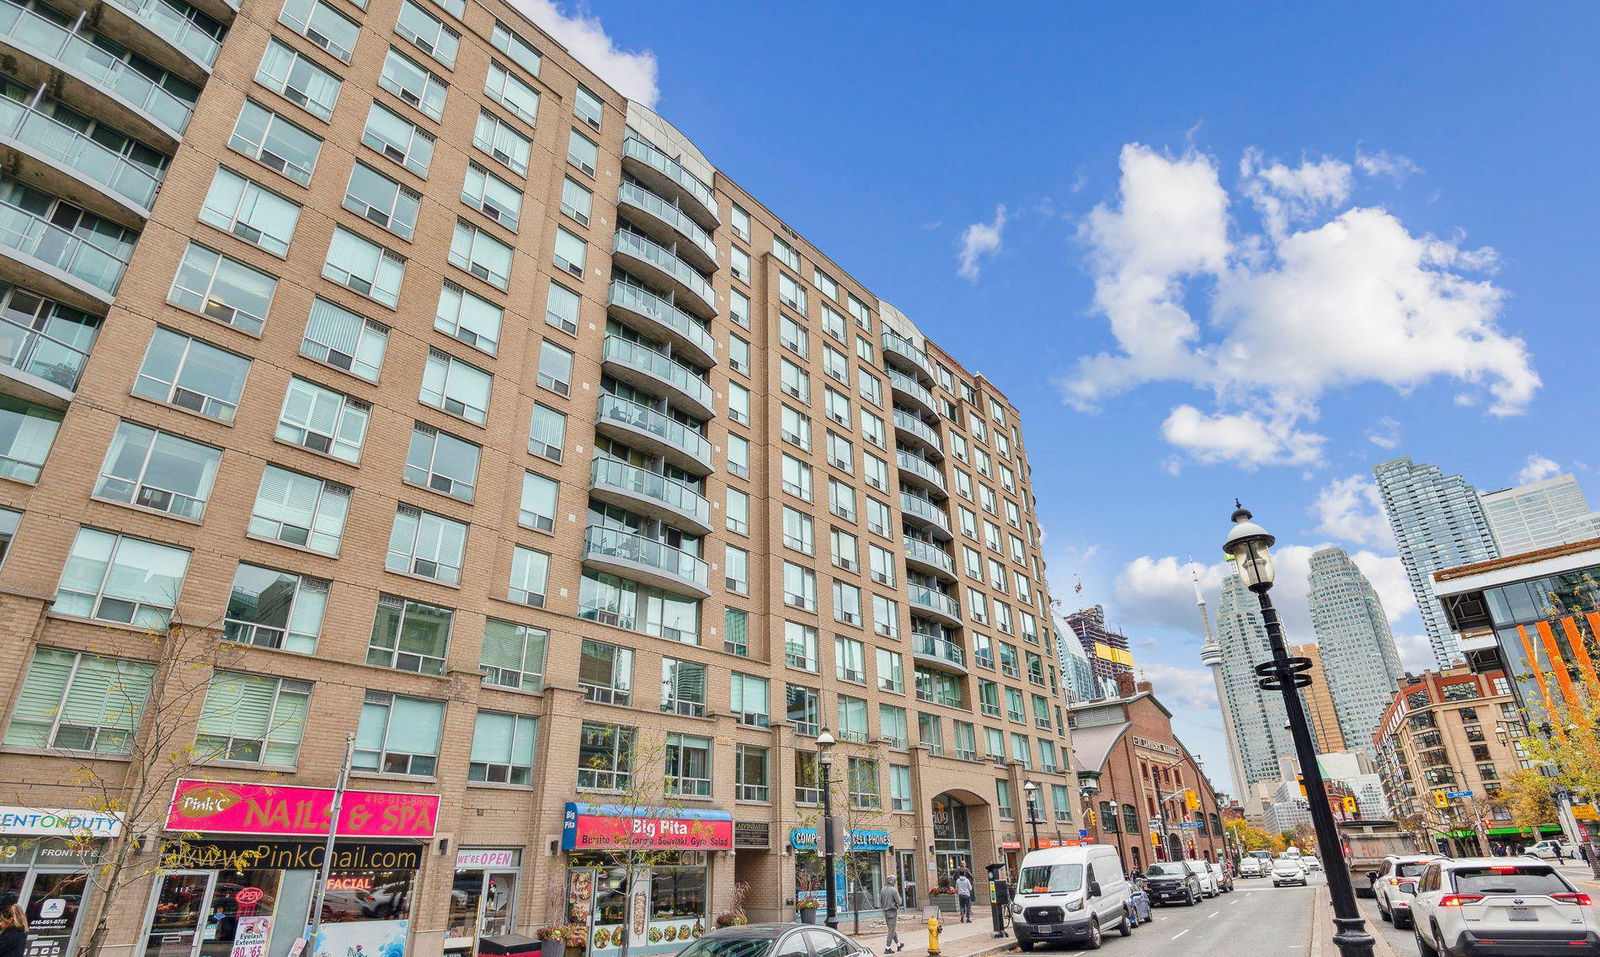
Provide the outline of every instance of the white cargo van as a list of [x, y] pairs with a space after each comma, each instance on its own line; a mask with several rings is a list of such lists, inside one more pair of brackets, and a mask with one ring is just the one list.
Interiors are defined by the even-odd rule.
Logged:
[[1027, 952], [1038, 942], [1080, 942], [1098, 948], [1104, 933], [1113, 929], [1128, 937], [1133, 930], [1128, 901], [1129, 887], [1114, 846], [1089, 845], [1038, 850], [1027, 854], [1021, 865], [1011, 910], [1013, 929], [1020, 948]]

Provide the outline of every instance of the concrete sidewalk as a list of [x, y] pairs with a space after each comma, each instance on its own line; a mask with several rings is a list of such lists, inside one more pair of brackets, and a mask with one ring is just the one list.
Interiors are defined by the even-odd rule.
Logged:
[[[972, 923], [958, 923], [953, 914], [940, 914], [940, 949], [942, 957], [984, 957], [1015, 949], [1016, 943], [1008, 931], [1005, 938], [994, 938], [989, 909], [974, 906]], [[904, 957], [926, 957], [928, 941], [927, 922], [920, 909], [902, 912], [897, 921], [897, 933], [905, 946]], [[839, 925], [840, 931], [872, 949], [875, 953], [884, 954], [885, 924], [881, 916], [868, 917], [863, 914], [860, 934], [852, 933], [854, 926], [853, 918], [842, 918]]]
[[[1308, 957], [1337, 957], [1338, 951], [1332, 940], [1337, 929], [1333, 921], [1334, 914], [1329, 893], [1326, 887], [1319, 887], [1314, 899], [1307, 948]], [[1380, 931], [1372, 927], [1369, 919], [1368, 933], [1374, 937], [1374, 957], [1399, 957], [1393, 946]]]

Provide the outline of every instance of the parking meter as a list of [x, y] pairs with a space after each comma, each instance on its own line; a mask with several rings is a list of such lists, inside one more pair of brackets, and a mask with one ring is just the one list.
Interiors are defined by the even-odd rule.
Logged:
[[1006, 936], [1006, 910], [1010, 903], [1010, 886], [1001, 874], [1005, 866], [1002, 862], [986, 865], [990, 881], [991, 916], [993, 925], [993, 937], [1000, 938]]

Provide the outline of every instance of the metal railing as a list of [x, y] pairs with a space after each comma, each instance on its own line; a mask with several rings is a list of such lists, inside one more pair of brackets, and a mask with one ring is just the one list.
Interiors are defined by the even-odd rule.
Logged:
[[610, 288], [610, 303], [648, 317], [672, 329], [691, 342], [708, 357], [714, 357], [715, 353], [713, 340], [708, 330], [701, 324], [667, 300], [641, 287], [613, 279]]
[[221, 41], [204, 30], [198, 23], [184, 15], [182, 11], [161, 0], [111, 0], [112, 3], [146, 26], [153, 33], [209, 71], [220, 51]]
[[712, 460], [712, 450], [710, 441], [679, 422], [654, 409], [614, 395], [602, 395], [599, 403], [597, 420], [608, 420], [620, 422], [658, 437], [674, 445], [709, 467]]
[[585, 554], [617, 559], [654, 568], [706, 590], [707, 585], [707, 562], [655, 539], [603, 526], [588, 526], [585, 535]]
[[687, 170], [681, 163], [650, 144], [636, 137], [628, 136], [624, 142], [624, 156], [639, 160], [670, 178], [692, 196], [706, 209], [713, 219], [718, 218], [718, 208], [712, 189]]
[[620, 230], [615, 233], [614, 252], [633, 256], [651, 263], [675, 278], [709, 306], [715, 308], [715, 296], [710, 283], [700, 273], [670, 250], [640, 234]]
[[893, 414], [895, 427], [919, 437], [927, 444], [937, 449], [942, 453], [942, 443], [937, 433], [919, 418], [903, 411], [895, 410]]
[[636, 467], [616, 459], [597, 458], [592, 462], [591, 485], [608, 487], [654, 499], [694, 518], [703, 526], [709, 526], [709, 503], [704, 497], [688, 486], [660, 474]]
[[[907, 586], [910, 605], [934, 610], [951, 618], [960, 619], [960, 605], [955, 599], [927, 586], [912, 583]], [[931, 640], [927, 636], [919, 635], [919, 641]]]
[[962, 667], [966, 667], [966, 658], [964, 648], [946, 639], [917, 635], [914, 649], [917, 654], [934, 657]]
[[715, 409], [715, 398], [711, 387], [691, 370], [668, 356], [633, 341], [614, 335], [608, 335], [604, 342], [603, 359], [616, 361], [642, 370], [687, 395], [708, 409]]
[[718, 253], [709, 234], [676, 205], [635, 183], [623, 182], [619, 188], [618, 204], [626, 203], [642, 209], [667, 224], [696, 247], [715, 263]]
[[0, 137], [10, 138], [45, 156], [89, 181], [103, 187], [146, 211], [151, 207], [161, 182], [161, 176], [106, 147], [48, 115], [10, 98], [0, 96]]
[[925, 460], [901, 451], [897, 451], [897, 461], [900, 468], [918, 476], [943, 491], [946, 487], [943, 475], [930, 463]]
[[902, 491], [901, 496], [902, 510], [908, 514], [932, 523], [944, 530], [949, 532], [949, 520], [943, 511], [931, 502]]
[[890, 330], [884, 329], [882, 335], [883, 348], [888, 352], [905, 357], [910, 360], [921, 370], [927, 374], [930, 380], [935, 378], [932, 366], [924, 351], [918, 348], [913, 341]]
[[934, 398], [930, 391], [915, 380], [896, 370], [891, 369], [886, 370], [892, 389], [911, 396], [923, 403], [928, 409], [935, 409]]
[[954, 576], [955, 572], [953, 557], [946, 551], [930, 543], [914, 538], [905, 538], [904, 542], [906, 554], [924, 564], [931, 564]]
[[63, 271], [109, 293], [115, 293], [127, 262], [90, 243], [73, 233], [10, 203], [0, 203], [0, 245], [17, 251]]

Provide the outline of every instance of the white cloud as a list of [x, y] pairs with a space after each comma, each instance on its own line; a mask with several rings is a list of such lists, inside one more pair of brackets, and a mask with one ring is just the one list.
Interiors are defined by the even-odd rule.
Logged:
[[1365, 434], [1367, 439], [1373, 444], [1384, 449], [1393, 449], [1399, 446], [1400, 441], [1401, 423], [1389, 416], [1384, 416], [1370, 429]]
[[1518, 474], [1517, 479], [1518, 484], [1526, 484], [1550, 478], [1562, 472], [1562, 467], [1556, 462], [1544, 456], [1537, 454], [1528, 456], [1524, 466]]
[[1375, 484], [1369, 476], [1356, 474], [1342, 479], [1335, 479], [1322, 489], [1312, 506], [1312, 513], [1319, 518], [1318, 533], [1343, 541], [1391, 549], [1395, 547], [1392, 531], [1381, 507], [1381, 498]]
[[1419, 174], [1424, 171], [1409, 158], [1399, 154], [1391, 154], [1383, 149], [1373, 153], [1367, 153], [1358, 149], [1355, 156], [1355, 166], [1368, 176], [1385, 176], [1391, 178], [1398, 185], [1407, 175]]
[[978, 279], [980, 271], [980, 260], [998, 254], [1002, 247], [1002, 233], [1007, 217], [1006, 206], [997, 204], [993, 220], [988, 223], [974, 223], [967, 226], [961, 237], [961, 247], [958, 255], [959, 263], [958, 274], [963, 278], [973, 281]]
[[1248, 155], [1240, 192], [1258, 207], [1265, 234], [1237, 228], [1213, 159], [1191, 152], [1175, 157], [1132, 143], [1122, 149], [1120, 199], [1091, 210], [1079, 231], [1095, 282], [1094, 309], [1106, 318], [1118, 349], [1083, 358], [1061, 385], [1066, 401], [1085, 410], [1149, 382], [1180, 382], [1211, 392], [1216, 408], [1205, 413], [1184, 405], [1174, 409], [1162, 431], [1199, 461], [1299, 465], [1316, 462], [1321, 437], [1303, 430], [1329, 391], [1365, 383], [1383, 384], [1403, 394], [1436, 378], [1466, 384], [1464, 395], [1486, 394], [1492, 415], [1523, 412], [1541, 384], [1524, 344], [1498, 326], [1506, 292], [1478, 273], [1494, 264], [1493, 250], [1466, 249], [1460, 239], [1413, 234], [1385, 209], [1354, 207], [1332, 214], [1349, 196], [1348, 166], [1331, 158], [1289, 167]]
[[1322, 462], [1321, 448], [1326, 438], [1318, 434], [1295, 430], [1292, 418], [1281, 417], [1268, 421], [1249, 413], [1205, 413], [1189, 405], [1181, 405], [1174, 408], [1162, 425], [1162, 435], [1171, 444], [1190, 453], [1193, 458], [1204, 464], [1233, 463], [1247, 469], [1272, 464], [1316, 465]]
[[1417, 674], [1437, 667], [1434, 658], [1430, 641], [1425, 633], [1412, 633], [1402, 634], [1396, 633], [1394, 636], [1402, 667], [1411, 674]]
[[1202, 666], [1187, 667], [1136, 658], [1136, 666], [1152, 684], [1154, 692], [1161, 701], [1170, 707], [1192, 708], [1198, 711], [1213, 711], [1219, 708], [1214, 679], [1209, 668]]
[[599, 19], [581, 4], [569, 14], [553, 0], [511, 0], [515, 6], [564, 46], [578, 60], [626, 97], [654, 110], [660, 95], [658, 84], [658, 63], [652, 51], [628, 51], [619, 48]]

